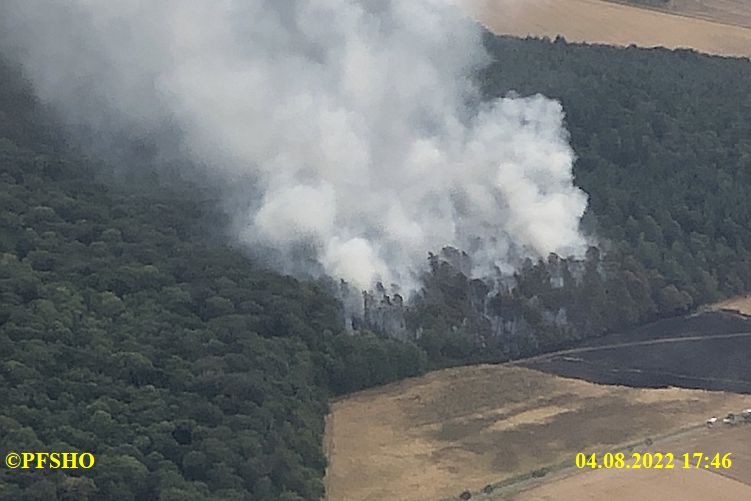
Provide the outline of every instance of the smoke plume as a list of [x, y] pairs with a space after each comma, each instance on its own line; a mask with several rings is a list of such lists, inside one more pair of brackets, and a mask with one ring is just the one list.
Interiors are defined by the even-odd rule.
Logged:
[[572, 181], [573, 152], [569, 146], [561, 105], [542, 96], [510, 97], [482, 103], [472, 83], [473, 72], [487, 63], [479, 28], [448, 0], [195, 0], [49, 1], [6, 0], [0, 10], [3, 45], [21, 60], [40, 97], [60, 110], [71, 124], [83, 124], [104, 134], [146, 138], [167, 127], [180, 130], [179, 153], [205, 166], [213, 176], [234, 182], [233, 196], [244, 193], [243, 211], [237, 215], [237, 237], [257, 252], [264, 252], [284, 271], [298, 269], [302, 255], [329, 274], [367, 289], [376, 281], [412, 286], [429, 253], [450, 245], [470, 254], [476, 276], [510, 267], [518, 256], [579, 255], [586, 246], [578, 225], [588, 200]]

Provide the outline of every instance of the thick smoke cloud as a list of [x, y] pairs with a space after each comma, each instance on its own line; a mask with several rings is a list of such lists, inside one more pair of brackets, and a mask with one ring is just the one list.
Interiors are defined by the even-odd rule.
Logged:
[[[167, 125], [181, 130], [180, 152], [204, 165], [219, 178], [237, 180], [235, 193], [247, 193], [243, 212], [237, 215], [239, 239], [254, 249], [267, 249], [277, 266], [290, 271], [304, 254], [329, 274], [366, 289], [376, 281], [414, 286], [415, 272], [423, 267], [428, 253], [449, 245], [469, 252], [477, 275], [509, 267], [520, 255], [581, 254], [586, 244], [578, 229], [587, 196], [572, 184], [573, 151], [569, 148], [560, 104], [541, 96], [505, 98], [481, 104], [471, 82], [472, 73], [486, 63], [479, 28], [448, 0], [127, 0], [119, 1], [71, 0], [66, 2], [9, 0], [0, 9], [4, 45], [15, 49], [42, 98], [55, 104], [70, 121], [110, 132], [147, 135]], [[252, 189], [239, 180], [253, 179]]]

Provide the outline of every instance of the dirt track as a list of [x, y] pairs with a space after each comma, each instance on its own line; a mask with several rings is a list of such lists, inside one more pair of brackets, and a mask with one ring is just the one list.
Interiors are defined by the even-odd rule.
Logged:
[[513, 496], [496, 498], [500, 500], [519, 501], [598, 501], [606, 499], [613, 501], [641, 500], [650, 501], [673, 499], [683, 501], [739, 501], [751, 499], [751, 487], [742, 483], [705, 470], [690, 469], [656, 470], [604, 470], [592, 471], [554, 481], [544, 483], [537, 487]]
[[625, 342], [603, 345], [582, 347], [558, 351], [541, 355], [510, 363], [510, 365], [522, 365], [547, 359], [604, 350], [612, 350], [625, 348], [649, 346], [674, 343], [699, 342], [703, 342], [711, 340], [720, 340], [742, 338], [751, 338], [751, 332], [743, 332], [739, 333], [719, 334], [711, 334], [654, 339], [642, 341]]
[[[751, 6], [747, 0], [671, 0], [667, 6], [663, 7], [641, 7], [644, 8], [650, 8], [675, 14], [718, 22], [731, 25], [735, 25], [747, 27], [751, 27]], [[630, 4], [628, 0], [606, 0], [618, 3]]]
[[[479, 490], [485, 485], [510, 480], [544, 466], [565, 464], [578, 451], [611, 448], [701, 423], [708, 417], [751, 407], [751, 396], [663, 387], [673, 385], [751, 392], [751, 319], [739, 315], [711, 312], [664, 320], [588, 342], [577, 348], [505, 365], [456, 368], [362, 392], [333, 403], [327, 429], [330, 464], [326, 479], [329, 500], [431, 500], [458, 495], [463, 489]], [[620, 492], [618, 499], [631, 499], [643, 492], [665, 492], [668, 498], [699, 500], [705, 491], [728, 493], [728, 499], [751, 499], [749, 489], [726, 478], [690, 472], [686, 478], [646, 475], [639, 481], [615, 473], [598, 471], [575, 480], [560, 479], [553, 490], [543, 485], [531, 499], [602, 499], [603, 492]], [[742, 452], [731, 449], [739, 443], [751, 443], [751, 424], [744, 439], [737, 437], [718, 442], [715, 434], [708, 443], [677, 443], [687, 447], [717, 447], [717, 451]], [[732, 478], [751, 482], [751, 449], [749, 445], [746, 466], [735, 469]], [[580, 380], [663, 388], [659, 390], [595, 384]], [[584, 487], [595, 497], [580, 497]], [[685, 496], [678, 484], [688, 486]], [[544, 369], [548, 374], [524, 367]], [[560, 497], [570, 491], [572, 498]]]
[[[563, 475], [528, 486], [520, 492], [478, 497], [478, 501], [542, 501], [546, 500], [569, 501], [610, 499], [615, 501], [636, 499], [651, 500], [671, 499], [693, 501], [715, 500], [722, 501], [739, 501], [751, 498], [751, 425], [743, 425], [732, 428], [722, 427], [715, 429], [707, 429], [655, 443], [649, 450], [674, 453], [678, 459], [674, 470], [586, 470], [582, 473]], [[716, 470], [712, 468], [683, 469], [681, 457], [684, 452], [691, 454], [695, 452], [717, 453], [731, 453], [732, 465], [728, 470]]]
[[[569, 41], [607, 44], [625, 46], [632, 44], [645, 47], [690, 48], [706, 53], [733, 56], [751, 56], [751, 29], [683, 15], [678, 15], [598, 0], [457, 0], [467, 7], [470, 13], [494, 33], [518, 36], [547, 36], [551, 38], [562, 35]], [[693, 10], [687, 6], [685, 10], [688, 15], [699, 15], [700, 7], [692, 6]], [[745, 13], [751, 18], [751, 7], [746, 7]], [[725, 17], [732, 17], [732, 10]], [[736, 11], [742, 7], [735, 5]]]
[[748, 362], [751, 349], [751, 319], [727, 313], [704, 313], [697, 315], [668, 319], [625, 332], [598, 338], [578, 348], [515, 362], [519, 365], [566, 377], [580, 378], [591, 382], [655, 388], [670, 386], [751, 393], [751, 366]]
[[329, 500], [434, 500], [457, 495], [465, 489], [478, 490], [487, 484], [502, 481], [547, 465], [568, 464], [579, 451], [611, 448], [626, 443], [639, 442], [684, 427], [703, 423], [709, 415], [751, 407], [751, 396], [678, 389], [635, 389], [616, 386], [605, 386], [553, 376], [522, 368], [498, 365], [466, 367], [446, 370], [359, 393], [333, 403], [332, 414], [327, 423], [327, 442], [331, 460], [326, 479]]

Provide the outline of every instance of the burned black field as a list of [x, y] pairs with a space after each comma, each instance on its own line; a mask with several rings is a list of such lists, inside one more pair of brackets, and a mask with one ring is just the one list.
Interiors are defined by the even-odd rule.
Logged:
[[609, 335], [568, 350], [519, 362], [522, 366], [566, 377], [578, 378], [597, 383], [656, 388], [669, 386], [751, 393], [751, 319], [731, 313], [713, 312], [658, 321], [626, 332]]

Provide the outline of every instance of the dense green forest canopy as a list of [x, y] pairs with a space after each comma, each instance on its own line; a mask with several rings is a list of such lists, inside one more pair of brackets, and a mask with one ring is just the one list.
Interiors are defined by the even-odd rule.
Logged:
[[751, 96], [748, 92], [751, 64], [747, 59], [712, 57], [685, 50], [623, 48], [569, 44], [559, 37], [555, 41], [498, 37], [488, 34], [485, 41], [494, 62], [479, 77], [487, 98], [501, 97], [511, 92], [523, 95], [542, 94], [562, 101], [572, 145], [578, 157], [574, 169], [576, 183], [590, 195], [590, 205], [582, 226], [596, 238], [599, 249], [592, 249], [583, 263], [552, 258], [526, 264], [509, 287], [491, 291], [461, 274], [451, 260], [437, 257], [424, 281], [425, 289], [417, 304], [407, 315], [412, 327], [423, 331], [420, 342], [431, 358], [452, 364], [466, 360], [497, 360], [534, 353], [661, 316], [674, 315], [722, 297], [743, 293], [751, 288], [751, 206], [746, 202], [751, 183]]
[[13, 68], [0, 65], [0, 235], [0, 451], [87, 451], [96, 454], [96, 466], [89, 471], [67, 472], [5, 471], [0, 481], [0, 500], [96, 499], [139, 500], [320, 499], [325, 460], [322, 450], [323, 422], [329, 396], [421, 373], [427, 364], [424, 355], [416, 346], [367, 335], [355, 337], [344, 335], [341, 305], [319, 287], [256, 268], [243, 254], [210, 237], [212, 225], [225, 224], [213, 204], [196, 192], [188, 194], [164, 188], [114, 188], [96, 180], [98, 174], [82, 160], [68, 160], [54, 150], [62, 144], [59, 134], [39, 126], [49, 121]]
[[431, 366], [501, 359], [535, 352], [748, 290], [751, 285], [751, 220], [745, 195], [751, 185], [750, 62], [679, 51], [627, 49], [487, 36], [493, 62], [479, 78], [487, 96], [542, 93], [562, 101], [576, 154], [575, 180], [592, 198], [584, 226], [601, 242], [581, 263], [557, 257], [526, 263], [506, 289], [491, 292], [486, 284], [466, 277], [452, 264], [457, 252], [440, 253], [429, 259], [423, 290], [404, 314], [409, 328], [419, 334], [418, 346], [369, 334], [345, 335], [341, 307], [322, 287], [259, 269], [238, 251], [226, 246], [210, 229], [222, 224], [222, 215], [206, 196], [172, 189], [135, 190], [98, 181], [93, 166], [66, 151], [64, 135], [35, 100], [16, 68], [0, 63], [0, 346], [0, 450], [78, 450], [96, 453], [98, 465], [90, 471], [42, 472], [6, 471], [0, 480], [0, 499], [182, 499], [319, 499], [325, 462], [321, 442], [328, 397], [416, 374]]

